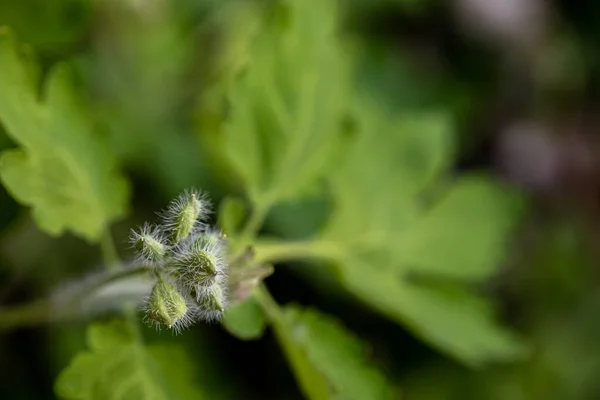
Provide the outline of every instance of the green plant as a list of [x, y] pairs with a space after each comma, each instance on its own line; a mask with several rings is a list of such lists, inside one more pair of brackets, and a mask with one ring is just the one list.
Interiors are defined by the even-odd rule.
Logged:
[[[321, 262], [333, 271], [335, 285], [388, 318], [404, 326], [433, 347], [472, 367], [492, 361], [514, 360], [526, 353], [526, 347], [516, 336], [496, 323], [490, 302], [473, 287], [494, 275], [505, 247], [505, 239], [519, 217], [523, 199], [488, 176], [471, 174], [455, 177], [448, 172], [452, 159], [451, 120], [445, 111], [414, 111], [409, 114], [395, 113], [381, 106], [374, 91], [356, 89], [358, 51], [351, 51], [339, 36], [335, 1], [281, 0], [256, 13], [259, 22], [242, 41], [245, 62], [224, 69], [209, 97], [200, 99], [199, 121], [214, 111], [215, 131], [203, 138], [203, 146], [213, 154], [215, 171], [232, 173], [245, 198], [226, 197], [218, 209], [219, 229], [206, 227], [208, 199], [193, 190], [185, 193], [171, 204], [157, 226], [148, 225], [131, 235], [137, 258], [132, 265], [118, 261], [108, 232], [111, 223], [125, 214], [129, 191], [113, 151], [95, 131], [89, 111], [72, 88], [65, 67], [55, 67], [45, 80], [42, 98], [37, 95], [39, 71], [6, 30], [0, 34], [0, 121], [20, 149], [4, 151], [0, 160], [0, 179], [15, 199], [31, 208], [39, 228], [54, 236], [69, 231], [93, 243], [101, 242], [107, 269], [35, 303], [0, 311], [0, 327], [6, 329], [21, 325], [94, 316], [108, 308], [124, 311], [125, 317], [105, 323], [93, 323], [88, 331], [88, 350], [78, 354], [57, 380], [56, 393], [67, 399], [190, 398], [196, 389], [187, 369], [192, 362], [184, 353], [175, 368], [182, 373], [169, 375], [167, 364], [155, 354], [155, 345], [144, 345], [144, 333], [131, 306], [147, 294], [144, 318], [154, 326], [181, 329], [196, 320], [221, 320], [228, 331], [243, 340], [257, 339], [270, 326], [281, 346], [305, 396], [311, 399], [393, 399], [397, 390], [365, 354], [363, 343], [334, 318], [314, 309], [276, 303], [263, 281], [277, 264], [290, 261]], [[276, 207], [311, 197], [326, 197], [333, 205], [323, 227], [298, 240], [258, 235]], [[118, 284], [134, 280], [142, 283], [146, 291], [121, 293]], [[230, 112], [220, 111], [228, 103]]]

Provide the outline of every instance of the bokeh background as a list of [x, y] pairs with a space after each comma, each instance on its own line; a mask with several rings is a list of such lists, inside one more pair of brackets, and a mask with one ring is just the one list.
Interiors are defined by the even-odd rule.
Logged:
[[[279, 303], [293, 302], [317, 307], [342, 319], [347, 327], [366, 342], [391, 381], [400, 388], [405, 399], [600, 399], [600, 241], [600, 175], [598, 131], [600, 120], [600, 4], [592, 1], [526, 0], [342, 0], [340, 4], [343, 34], [360, 39], [366, 55], [361, 66], [364, 81], [376, 87], [386, 106], [406, 113], [424, 107], [444, 108], [452, 117], [455, 146], [453, 168], [459, 173], [483, 169], [525, 195], [527, 207], [510, 239], [500, 271], [488, 284], [488, 293], [498, 303], [503, 323], [526, 337], [534, 350], [530, 358], [472, 370], [429, 346], [404, 328], [343, 295], [331, 296], [326, 282], [317, 284], [295, 263], [280, 265], [266, 283]], [[30, 44], [44, 71], [60, 60], [73, 64], [78, 86], [89, 96], [96, 121], [106, 133], [133, 188], [128, 216], [115, 224], [114, 233], [120, 254], [126, 258], [128, 229], [147, 219], [183, 189], [194, 185], [208, 191], [217, 205], [225, 195], [242, 191], [214, 158], [204, 137], [218, 129], [219, 111], [215, 101], [231, 66], [241, 61], [247, 28], [256, 16], [253, 7], [269, 0], [225, 1], [203, 0], [0, 0], [0, 25], [10, 26], [20, 42]], [[93, 271], [102, 263], [98, 248], [68, 233], [56, 239], [39, 230], [28, 212], [0, 185], [0, 304], [4, 307], [39, 298], [63, 282]], [[198, 324], [184, 335], [170, 339], [189, 345], [211, 398], [240, 399], [300, 399], [301, 395], [272, 334], [251, 342], [238, 341], [217, 325]], [[0, 333], [0, 392], [5, 399], [52, 399], [54, 379], [83, 346], [86, 321], [74, 322], [14, 329]], [[262, 232], [294, 237], [312, 229], [322, 219], [327, 207], [317, 198], [297, 206], [275, 210]], [[0, 150], [16, 145], [0, 130]]]

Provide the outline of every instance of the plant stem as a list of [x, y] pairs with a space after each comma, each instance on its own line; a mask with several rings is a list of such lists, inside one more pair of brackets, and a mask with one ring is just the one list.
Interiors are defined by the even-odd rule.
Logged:
[[272, 324], [280, 320], [281, 312], [278, 305], [264, 284], [265, 283], [261, 283], [254, 291], [253, 295], [258, 302], [260, 304], [268, 319]]
[[273, 203], [268, 196], [264, 196], [260, 201], [255, 201], [255, 206], [251, 214], [240, 235], [240, 243], [243, 245], [251, 241], [256, 235], [260, 229]]
[[103, 260], [108, 270], [112, 270], [117, 268], [120, 262], [114, 243], [109, 227], [108, 229], [107, 227], [101, 239], [100, 244], [102, 255]]
[[51, 314], [51, 302], [46, 300], [38, 300], [26, 304], [13, 307], [4, 310], [0, 310], [0, 331], [8, 330], [16, 327], [29, 326], [44, 322], [50, 318]]
[[305, 240], [307, 241], [285, 242], [259, 242], [254, 246], [255, 252], [255, 259], [257, 262], [270, 263], [274, 263], [291, 260], [306, 259], [337, 260], [343, 255], [339, 247], [335, 242], [318, 240]]
[[[108, 271], [113, 271], [119, 270], [120, 260], [114, 244], [114, 240], [109, 228], [107, 227], [100, 243], [104, 262]], [[123, 305], [122, 310], [127, 320], [134, 329], [136, 333], [136, 338], [140, 343], [142, 336], [141, 336], [136, 315], [136, 310], [134, 305], [128, 303]]]
[[148, 273], [148, 269], [144, 267], [140, 267], [122, 268], [114, 269], [101, 274], [94, 279], [84, 281], [78, 284], [74, 290], [67, 294], [59, 292], [54, 295], [28, 303], [7, 308], [0, 309], [0, 331], [14, 328], [22, 326], [31, 326], [49, 322], [54, 322], [73, 318], [78, 316], [81, 299], [89, 295], [96, 290], [106, 285], [116, 281], [134, 276]]

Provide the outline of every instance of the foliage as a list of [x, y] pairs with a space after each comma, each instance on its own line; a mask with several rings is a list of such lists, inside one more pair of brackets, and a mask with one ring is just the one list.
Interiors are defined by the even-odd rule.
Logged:
[[349, 334], [344, 328], [331, 318], [311, 310], [302, 310], [288, 305], [274, 324], [288, 358], [298, 377], [307, 397], [318, 399], [342, 398], [347, 399], [392, 399], [395, 392], [390, 388], [389, 384], [380, 372], [365, 362], [364, 358], [365, 350], [360, 342]]
[[[116, 399], [125, 398], [156, 399], [205, 398], [199, 388], [194, 388], [193, 363], [186, 354], [176, 347], [146, 346], [140, 340], [139, 335], [131, 325], [118, 319], [109, 323], [92, 325], [88, 328], [87, 340], [90, 350], [79, 354], [61, 374], [56, 383], [56, 393], [63, 399]], [[165, 352], [169, 352], [168, 357], [164, 357]]]
[[[409, 398], [593, 398], [599, 392], [592, 379], [596, 366], [594, 338], [595, 289], [582, 252], [581, 227], [570, 220], [534, 233], [540, 242], [515, 250], [513, 243], [525, 240], [517, 233], [531, 199], [491, 170], [465, 162], [464, 132], [465, 121], [483, 105], [465, 101], [490, 89], [462, 84], [459, 74], [434, 60], [441, 73], [410, 69], [414, 57], [427, 66], [415, 48], [392, 45], [369, 30], [396, 42], [396, 32], [385, 32], [387, 12], [408, 20], [439, 11], [427, 0], [274, 0], [98, 2], [56, 0], [43, 5], [48, 13], [28, 21], [29, 11], [14, 0], [0, 6], [0, 50], [0, 178], [3, 187], [0, 241], [0, 330], [13, 329], [20, 342], [32, 344], [17, 328], [52, 323], [69, 333], [31, 347], [36, 352], [46, 345], [52, 348], [54, 393], [63, 399], [178, 399], [229, 398], [394, 399], [405, 393]], [[157, 225], [139, 223], [173, 197]], [[12, 398], [44, 396], [16, 383]], [[569, 80], [547, 65], [535, 65], [550, 74], [556, 85]], [[167, 340], [141, 322], [180, 333]], [[29, 290], [11, 297], [11, 277]], [[8, 346], [6, 358], [12, 361], [19, 346]], [[87, 324], [85, 346], [76, 339], [84, 335], [78, 322]], [[500, 318], [516, 298], [519, 307]], [[448, 27], [427, 27], [439, 35]], [[98, 262], [106, 267], [92, 275]]]
[[[322, 233], [293, 252], [296, 259], [312, 255], [339, 263], [341, 283], [361, 299], [400, 323], [405, 323], [434, 345], [471, 364], [480, 364], [492, 359], [510, 359], [522, 353], [522, 344], [493, 324], [487, 304], [459, 287], [449, 292], [402, 280], [410, 273], [422, 273], [473, 282], [488, 278], [497, 266], [504, 248], [503, 239], [513, 226], [519, 211], [519, 200], [485, 178], [460, 178], [429, 210], [418, 198], [442, 175], [447, 164], [450, 144], [449, 120], [439, 113], [390, 117], [364, 93], [352, 95], [347, 77], [337, 65], [342, 57], [330, 24], [332, 11], [318, 7], [332, 7], [333, 2], [321, 2], [317, 5], [292, 1], [282, 3], [289, 8], [273, 11], [273, 20], [286, 12], [291, 16], [284, 27], [274, 22], [265, 28], [265, 36], [259, 35], [253, 57], [231, 96], [232, 111], [224, 127], [224, 151], [242, 176], [256, 215], [262, 216], [273, 204], [299, 196], [320, 177], [328, 180], [336, 207]], [[323, 169], [335, 141], [345, 149], [335, 168]], [[317, 94], [321, 84], [332, 86], [326, 90], [329, 96], [345, 91], [352, 100], [350, 104]], [[316, 47], [303, 50], [301, 63], [293, 60], [290, 43], [308, 43]], [[342, 124], [349, 109], [354, 132], [342, 142]], [[459, 249], [468, 242], [477, 242], [477, 249], [465, 255]], [[302, 68], [269, 67], [274, 62], [298, 66]], [[280, 122], [273, 127], [263, 125], [263, 120]], [[304, 28], [309, 22], [318, 26], [318, 31]], [[480, 332], [478, 340], [469, 337], [469, 331]], [[281, 49], [281, 56], [273, 57], [272, 48]], [[279, 78], [276, 71], [285, 71], [285, 77]], [[284, 258], [287, 244], [280, 244]], [[445, 320], [447, 313], [456, 318]], [[271, 131], [283, 133], [266, 135]]]
[[41, 228], [52, 235], [59, 235], [68, 229], [89, 240], [97, 241], [104, 232], [108, 224], [125, 214], [128, 189], [125, 179], [116, 171], [116, 160], [103, 138], [95, 133], [87, 111], [81, 104], [69, 82], [67, 70], [64, 66], [55, 67], [44, 86], [44, 94], [41, 101], [37, 93], [39, 71], [26, 54], [19, 54], [9, 33], [4, 29], [0, 34], [0, 85], [3, 89], [0, 95], [0, 116], [7, 133], [22, 146], [20, 150], [5, 150], [0, 161], [0, 179], [16, 199], [33, 208], [34, 217]]

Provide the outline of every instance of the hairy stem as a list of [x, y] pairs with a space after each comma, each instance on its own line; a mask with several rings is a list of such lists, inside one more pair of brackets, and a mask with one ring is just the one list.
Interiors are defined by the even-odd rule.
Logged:
[[72, 285], [71, 289], [67, 289], [66, 292], [60, 291], [46, 298], [33, 301], [25, 304], [4, 308], [0, 308], [0, 331], [12, 329], [17, 327], [38, 325], [43, 323], [60, 321], [78, 317], [81, 313], [80, 304], [83, 299], [91, 294], [95, 291], [111, 283], [138, 275], [148, 274], [149, 270], [144, 267], [136, 266], [135, 267], [121, 268], [113, 269], [100, 274], [91, 279], [87, 279]]
[[[101, 246], [103, 261], [108, 271], [116, 271], [120, 269], [121, 262], [115, 247], [113, 238], [109, 228], [107, 228], [103, 236], [100, 244]], [[134, 329], [136, 333], [136, 337], [138, 341], [141, 340], [141, 335], [139, 329], [138, 321], [136, 317], [135, 305], [127, 303], [123, 305], [122, 310], [127, 320]], [[144, 268], [145, 271], [148, 271]]]

